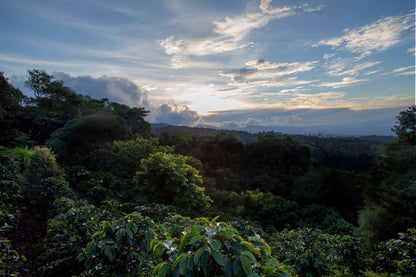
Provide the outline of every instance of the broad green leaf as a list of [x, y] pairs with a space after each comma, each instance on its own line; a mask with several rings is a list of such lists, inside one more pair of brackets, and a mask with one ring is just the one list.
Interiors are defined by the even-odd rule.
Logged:
[[243, 255], [249, 258], [252, 264], [254, 265], [258, 262], [257, 261], [253, 254], [247, 251], [243, 252], [240, 254]]
[[264, 268], [263, 274], [267, 276], [271, 276], [272, 275], [274, 271], [274, 267], [272, 266], [268, 266]]
[[152, 274], [152, 275], [156, 275], [161, 267], [167, 262], [163, 262], [157, 265], [156, 266], [153, 271]]
[[206, 250], [205, 248], [201, 248], [199, 249], [195, 252], [194, 259], [194, 264], [196, 265], [198, 263], [201, 256], [205, 251]]
[[182, 251], [184, 250], [184, 246], [188, 244], [187, 243], [189, 240], [190, 235], [189, 233], [185, 233], [183, 237], [181, 239], [179, 247], [179, 250]]
[[127, 224], [126, 228], [127, 234], [132, 241], [133, 239], [133, 234], [134, 236], [131, 224]]
[[181, 259], [179, 266], [180, 270], [180, 273], [183, 275], [185, 275], [189, 260], [190, 257], [186, 255], [185, 257]]
[[217, 240], [211, 240], [213, 241], [209, 241], [209, 245], [216, 251], [219, 252], [220, 250], [221, 245], [220, 244]]
[[214, 258], [219, 265], [224, 266], [224, 259], [221, 253], [215, 250], [214, 250], [211, 252]]
[[200, 217], [199, 219], [207, 225], [210, 225], [210, 223], [208, 219], [204, 217]]
[[186, 255], [186, 253], [183, 253], [179, 255], [175, 260], [173, 264], [174, 267], [176, 267], [180, 261], [181, 261], [182, 257]]
[[212, 224], [216, 224], [215, 223], [220, 216], [217, 216], [213, 218], [211, 222]]
[[252, 270], [250, 260], [247, 256], [243, 255], [242, 255], [240, 259], [241, 259], [241, 264], [243, 269], [246, 274], [246, 275], [251, 276], [252, 272]]
[[196, 235], [198, 236], [194, 236], [189, 243], [190, 244], [192, 244], [196, 242], [205, 238], [203, 235]]
[[108, 245], [106, 245], [105, 247], [104, 245], [104, 250], [105, 254], [111, 262], [114, 261], [116, 254], [115, 250], [112, 246]]

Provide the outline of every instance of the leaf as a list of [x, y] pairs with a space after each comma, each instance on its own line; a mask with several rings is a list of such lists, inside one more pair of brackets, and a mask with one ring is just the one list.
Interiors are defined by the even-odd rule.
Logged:
[[152, 275], [156, 275], [157, 272], [158, 274], [159, 269], [165, 264], [167, 263], [165, 262], [163, 262], [157, 265], [156, 266], [153, 271], [152, 274]]
[[201, 248], [199, 249], [195, 252], [194, 259], [194, 264], [196, 265], [198, 263], [201, 256], [205, 251], [206, 250], [205, 248]]
[[180, 273], [183, 275], [185, 275], [187, 267], [189, 260], [189, 256], [185, 256], [185, 258], [182, 258], [180, 263], [179, 265]]
[[182, 252], [184, 248], [185, 244], [186, 246], [188, 241], [189, 241], [189, 237], [190, 235], [189, 233], [185, 233], [180, 242], [179, 248], [178, 249]]
[[212, 224], [216, 224], [215, 223], [220, 216], [217, 216], [213, 218], [211, 222]]
[[213, 241], [209, 241], [209, 245], [216, 251], [219, 252], [220, 250], [221, 245], [220, 244], [217, 240], [211, 240]]
[[207, 225], [210, 225], [210, 223], [208, 219], [204, 217], [200, 217], [199, 219], [204, 223]]
[[112, 246], [108, 245], [106, 245], [105, 247], [104, 245], [104, 250], [105, 254], [111, 262], [114, 261], [116, 254], [115, 250]]
[[132, 239], [133, 241], [133, 233], [132, 228], [130, 224], [127, 224], [126, 228], [127, 234], [131, 241]]
[[224, 271], [225, 277], [233, 277], [233, 264], [231, 258], [226, 256], [224, 260], [225, 260]]
[[253, 254], [249, 252], [245, 251], [246, 252], [242, 252], [241, 255], [243, 255], [249, 258], [252, 264], [255, 264], [253, 265], [257, 264], [257, 261]]
[[250, 260], [247, 256], [243, 255], [241, 257], [241, 264], [243, 269], [246, 274], [246, 275], [251, 276], [252, 272], [252, 270]]
[[190, 244], [192, 244], [196, 242], [205, 238], [203, 235], [196, 235], [198, 236], [194, 236], [189, 243]]
[[176, 267], [181, 260], [184, 255], [186, 255], [186, 253], [183, 253], [179, 255], [175, 260], [173, 264], [174, 267]]
[[268, 276], [272, 275], [274, 271], [274, 267], [272, 266], [269, 266], [265, 267], [265, 268], [263, 272], [264, 275]]
[[215, 250], [214, 250], [211, 252], [214, 258], [219, 265], [224, 266], [224, 259], [221, 253]]
[[204, 252], [200, 259], [201, 261], [201, 265], [203, 272], [205, 276], [210, 276], [209, 268], [210, 256], [208, 252]]

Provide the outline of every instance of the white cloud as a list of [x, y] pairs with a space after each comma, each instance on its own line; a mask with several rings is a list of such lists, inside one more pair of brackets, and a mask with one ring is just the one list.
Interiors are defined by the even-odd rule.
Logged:
[[297, 7], [289, 7], [269, 9], [270, 0], [263, 0], [260, 5], [260, 9], [264, 12], [248, 13], [231, 17], [227, 17], [223, 20], [218, 20], [213, 22], [214, 26], [213, 35], [198, 37], [178, 38], [171, 36], [164, 40], [160, 41], [160, 45], [165, 49], [165, 53], [172, 56], [171, 61], [171, 65], [178, 68], [190, 66], [189, 57], [196, 56], [205, 56], [214, 54], [218, 54], [248, 47], [253, 43], [242, 42], [248, 34], [255, 29], [262, 28], [272, 20], [292, 15]]
[[413, 65], [411, 66], [403, 67], [392, 70], [393, 73], [396, 73], [408, 70], [409, 69], [415, 68], [415, 65]]
[[259, 59], [257, 60], [253, 60], [246, 63], [251, 68], [246, 68], [236, 69], [224, 72], [219, 75], [230, 78], [234, 84], [247, 84], [253, 86], [275, 87], [300, 85], [312, 82], [310, 81], [301, 81], [296, 78], [282, 78], [282, 76], [289, 75], [312, 70], [315, 66], [317, 62], [315, 61], [300, 63], [302, 62], [288, 63], [273, 63]]
[[415, 73], [415, 65], [410, 65], [412, 66], [408, 66], [394, 69], [388, 72], [382, 74], [385, 75], [404, 76], [414, 75]]
[[214, 21], [215, 27], [216, 25], [214, 32], [223, 37], [228, 37], [233, 38], [237, 41], [241, 40], [249, 33], [253, 30], [263, 27], [268, 24], [273, 17], [265, 15], [262, 13], [248, 13], [248, 14], [232, 17], [226, 17], [224, 21]]
[[371, 71], [364, 73], [364, 75], [372, 75], [383, 71], [381, 70], [375, 70]]
[[380, 61], [372, 62], [357, 63], [353, 63], [349, 60], [344, 59], [327, 66], [330, 70], [327, 73], [328, 75], [333, 76], [342, 76], [347, 75], [354, 76], [358, 75], [361, 71], [375, 66], [381, 63]]
[[369, 79], [357, 79], [353, 77], [345, 77], [339, 82], [323, 82], [317, 86], [324, 87], [326, 87], [339, 88], [348, 86], [359, 83], [360, 82], [366, 81]]
[[292, 8], [290, 7], [286, 7], [286, 6], [282, 8], [270, 8], [270, 2], [271, 4], [272, 0], [261, 0], [260, 6], [259, 7], [262, 11], [263, 13], [270, 14], [276, 14], [286, 12], [292, 10]]
[[[392, 73], [395, 73], [395, 76], [410, 76], [415, 75], [415, 66], [413, 65], [411, 66], [410, 66], [399, 68], [393, 70]], [[408, 70], [410, 71], [407, 71]]]
[[402, 33], [410, 28], [414, 27], [414, 12], [403, 15], [386, 17], [368, 25], [353, 29], [344, 29], [344, 35], [340, 37], [322, 40], [312, 46], [317, 47], [323, 45], [332, 46], [333, 49], [346, 49], [353, 53], [361, 54], [359, 58], [367, 56], [376, 51], [383, 51], [401, 42], [400, 38]]
[[413, 48], [409, 48], [407, 49], [407, 53], [413, 53], [414, 56], [416, 56], [416, 48], [415, 47]]

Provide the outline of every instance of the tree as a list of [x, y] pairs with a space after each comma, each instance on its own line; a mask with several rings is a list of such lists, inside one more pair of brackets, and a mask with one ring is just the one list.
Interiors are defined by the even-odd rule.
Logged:
[[202, 186], [202, 178], [197, 170], [187, 163], [188, 158], [179, 154], [171, 154], [159, 152], [150, 154], [149, 158], [142, 160], [140, 168], [135, 177], [136, 188], [151, 200], [161, 203], [176, 205], [186, 210], [197, 209], [203, 210], [209, 207], [212, 200], [204, 194], [204, 189]]
[[416, 143], [414, 142], [415, 130], [415, 105], [404, 111], [400, 112], [398, 118], [398, 123], [393, 129], [398, 136], [396, 140], [391, 143], [386, 145], [383, 154], [379, 159], [379, 164], [371, 172], [372, 178], [372, 182], [365, 191], [366, 205], [360, 213], [359, 219], [360, 223], [360, 232], [361, 238], [368, 248], [377, 243], [390, 238], [396, 234], [416, 225]]
[[48, 74], [43, 70], [34, 69], [32, 70], [28, 70], [28, 72], [29, 76], [25, 82], [25, 85], [30, 88], [34, 91], [34, 94], [37, 100], [43, 95], [46, 93], [49, 85], [52, 81], [54, 77]]
[[408, 143], [408, 144], [412, 145], [416, 145], [416, 136], [415, 138], [416, 130], [416, 105], [414, 105], [409, 107], [406, 111], [401, 111], [397, 117], [396, 118], [398, 122], [397, 123], [392, 129], [397, 135], [400, 142]]
[[159, 145], [159, 141], [158, 138], [151, 138], [147, 139], [138, 137], [134, 140], [119, 141], [115, 141], [104, 146], [90, 155], [90, 160], [91, 162], [90, 167], [95, 170], [98, 171], [111, 173], [117, 176], [129, 178], [133, 177], [134, 175], [139, 169], [142, 159], [148, 158], [151, 153], [162, 152], [172, 152], [173, 147], [163, 146]]

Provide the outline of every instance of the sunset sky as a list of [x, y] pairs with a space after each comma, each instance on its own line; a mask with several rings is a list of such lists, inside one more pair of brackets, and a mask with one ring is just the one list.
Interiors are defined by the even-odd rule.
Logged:
[[29, 93], [23, 84], [27, 69], [44, 69], [78, 92], [99, 98], [104, 97], [133, 106], [144, 106], [151, 111], [149, 121], [194, 126], [200, 125], [236, 129], [251, 126], [276, 127], [280, 126], [328, 128], [357, 127], [368, 130], [368, 126], [378, 126], [388, 133], [397, 111], [415, 103], [415, 0], [324, 0], [301, 1], [293, 0], [279, 1], [275, 0], [201, 1], [147, 0], [105, 1], [101, 0], [49, 1], [1, 0], [0, 5], [0, 68], [12, 83]]

